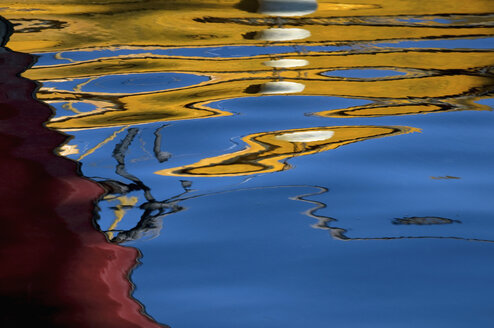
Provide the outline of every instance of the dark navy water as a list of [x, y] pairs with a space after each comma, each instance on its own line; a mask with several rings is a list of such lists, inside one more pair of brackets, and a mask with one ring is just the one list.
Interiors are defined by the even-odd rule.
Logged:
[[[382, 0], [377, 5], [368, 1], [339, 4], [320, 0], [317, 11], [292, 15], [244, 12], [234, 0], [219, 4], [196, 0], [191, 8], [166, 8], [166, 14], [181, 23], [173, 30], [145, 32], [147, 19], [135, 18], [133, 25], [144, 28], [143, 39], [100, 41], [96, 32], [80, 30], [93, 38], [72, 46], [25, 47], [38, 56], [37, 64], [25, 75], [42, 83], [38, 96], [57, 111], [48, 125], [72, 136], [59, 150], [60, 154], [81, 163], [81, 174], [102, 184], [108, 192], [99, 202], [94, 224], [113, 243], [136, 248], [143, 254], [130, 278], [135, 287], [133, 294], [151, 317], [174, 328], [325, 327], [491, 327], [494, 323], [494, 267], [491, 260], [494, 253], [494, 152], [492, 146], [494, 134], [492, 3], [478, 0], [469, 5], [459, 1], [440, 1], [423, 9], [414, 1], [393, 2]], [[267, 39], [267, 28], [306, 28], [310, 36], [293, 31], [277, 40]], [[62, 34], [46, 34], [46, 40], [73, 40]], [[101, 24], [111, 32], [115, 28], [102, 17]], [[268, 1], [283, 10], [283, 1]], [[302, 7], [316, 1], [300, 0]], [[71, 23], [82, 18], [69, 15]], [[161, 9], [149, 9], [152, 16]]]

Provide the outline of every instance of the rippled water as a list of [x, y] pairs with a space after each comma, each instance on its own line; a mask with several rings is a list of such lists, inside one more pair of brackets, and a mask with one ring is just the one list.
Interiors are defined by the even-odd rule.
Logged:
[[95, 224], [111, 242], [140, 249], [143, 263], [132, 272], [133, 295], [156, 321], [179, 327], [488, 327], [494, 322], [492, 257], [494, 242], [493, 99], [493, 2], [488, 0], [457, 1], [367, 0], [339, 2], [320, 0], [289, 0], [91, 1], [5, 1], [0, 13], [14, 24], [15, 32], [8, 45], [11, 49], [38, 55], [37, 63], [22, 75], [41, 84], [36, 97], [52, 106], [56, 113], [46, 125], [72, 136], [57, 152], [81, 163], [82, 174], [102, 184], [108, 192], [99, 202]]

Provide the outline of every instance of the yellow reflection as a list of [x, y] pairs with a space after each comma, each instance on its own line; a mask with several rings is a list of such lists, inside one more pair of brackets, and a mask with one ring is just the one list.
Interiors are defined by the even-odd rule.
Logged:
[[304, 66], [302, 71], [315, 78], [321, 78], [320, 73], [333, 69], [393, 68], [397, 69], [434, 70], [469, 70], [492, 65], [492, 52], [470, 50], [466, 51], [451, 51], [439, 52], [431, 50], [409, 50], [405, 52], [400, 50], [383, 52], [373, 49], [368, 53], [361, 54], [344, 52], [334, 54], [322, 52], [311, 52], [307, 54], [293, 53], [288, 53], [283, 56], [290, 58], [280, 60], [277, 55], [270, 56], [265, 55], [235, 58], [209, 58], [166, 56], [143, 54], [138, 54], [130, 56], [106, 57], [76, 63], [60, 64], [56, 66], [34, 67], [23, 74], [26, 78], [43, 81], [102, 76], [110, 74], [121, 74], [163, 72], [180, 72], [219, 76], [223, 73], [235, 73], [238, 79], [251, 77], [250, 73], [260, 74], [270, 72], [266, 66], [277, 68], [295, 68], [299, 66]]
[[[210, 103], [221, 100], [252, 96], [280, 94], [291, 94], [317, 96], [332, 96], [356, 98], [387, 100], [388, 109], [381, 106], [353, 108], [345, 111], [345, 116], [366, 116], [399, 115], [433, 112], [451, 109], [487, 109], [487, 106], [479, 105], [472, 102], [487, 96], [481, 96], [492, 85], [492, 79], [488, 77], [463, 75], [429, 76], [387, 80], [363, 81], [352, 81], [317, 78], [292, 78], [277, 82], [272, 80], [270, 71], [261, 71], [258, 78], [253, 78], [249, 72], [229, 73], [217, 73], [211, 81], [195, 86], [143, 94], [129, 95], [101, 95], [98, 99], [104, 99], [103, 107], [99, 107], [94, 111], [54, 119], [47, 126], [59, 129], [83, 129], [177, 120], [205, 118], [232, 115], [228, 112], [208, 107]], [[90, 100], [95, 98], [94, 94], [65, 91], [50, 91], [37, 94], [41, 100], [53, 102], [77, 100]], [[427, 100], [439, 97], [445, 106], [431, 105]], [[334, 111], [322, 111], [318, 115], [335, 117], [342, 116]], [[422, 104], [410, 103], [414, 97]], [[469, 96], [470, 100], [461, 100]], [[295, 72], [285, 72], [289, 75]]]
[[111, 230], [115, 230], [118, 224], [123, 218], [126, 212], [126, 207], [131, 207], [135, 205], [138, 201], [138, 198], [133, 196], [134, 197], [121, 196], [114, 199], [120, 203], [115, 206], [114, 212], [115, 218], [115, 219], [112, 223], [108, 229], [108, 232], [106, 232], [107, 236], [109, 240], [113, 239], [114, 234]]
[[241, 139], [248, 145], [246, 149], [238, 152], [201, 160], [195, 164], [162, 170], [154, 172], [159, 175], [216, 177], [223, 176], [234, 176], [281, 171], [291, 168], [285, 160], [294, 157], [312, 154], [337, 148], [341, 146], [360, 141], [376, 138], [420, 131], [418, 129], [407, 127], [363, 126], [342, 126], [340, 127], [330, 127], [299, 129], [252, 134]]
[[[432, 38], [446, 36], [486, 36], [492, 34], [489, 28], [481, 27], [474, 27], [466, 29], [422, 26], [418, 28], [407, 26], [391, 26], [400, 22], [392, 16], [443, 14], [472, 14], [490, 12], [493, 3], [489, 0], [476, 0], [457, 2], [452, 6], [446, 1], [422, 1], [419, 6], [416, 1], [376, 0], [367, 0], [336, 2], [328, 0], [319, 0], [317, 10], [309, 7], [293, 15], [286, 12], [268, 9], [257, 11], [243, 10], [242, 2], [248, 8], [258, 1], [220, 0], [188, 0], [111, 1], [105, 0], [84, 1], [78, 0], [7, 0], [2, 2], [1, 15], [17, 24], [17, 29], [23, 33], [14, 34], [9, 44], [14, 50], [26, 52], [57, 52], [72, 49], [87, 49], [106, 48], [114, 46], [155, 46], [174, 47], [178, 44], [190, 47], [253, 44], [262, 44], [264, 40], [246, 39], [241, 36], [246, 32], [245, 25], [231, 18], [247, 20], [266, 18], [265, 14], [277, 16], [284, 16], [283, 19], [296, 19], [300, 16], [309, 19], [314, 18], [305, 29], [312, 35], [304, 40], [313, 44], [358, 40], [372, 41], [377, 38], [384, 40]], [[330, 29], [320, 17], [342, 17], [344, 25], [329, 24]], [[388, 23], [377, 27], [374, 19], [366, 20], [366, 17], [388, 17]], [[273, 1], [260, 1], [265, 5]], [[42, 32], [42, 38], [38, 32]]]
[[122, 132], [128, 128], [128, 126], [125, 126], [120, 129], [114, 132], [108, 137], [102, 141], [100, 142], [95, 146], [91, 148], [81, 155], [77, 160], [80, 161], [87, 156], [92, 154], [93, 153], [97, 150], [116, 138], [117, 135]]
[[[283, 58], [265, 55], [246, 58], [188, 58], [160, 56], [149, 58], [149, 54], [134, 55], [130, 57], [104, 58], [83, 62], [64, 64], [52, 67], [37, 67], [26, 72], [26, 77], [44, 82], [80, 78], [96, 79], [101, 76], [120, 74], [163, 72], [194, 73], [209, 76], [210, 80], [194, 86], [141, 94], [119, 95], [97, 92], [65, 91], [53, 89], [42, 89], [37, 96], [47, 102], [65, 102], [82, 101], [95, 106], [95, 110], [55, 119], [48, 125], [60, 129], [82, 129], [177, 120], [194, 119], [230, 115], [230, 113], [209, 107], [209, 103], [220, 100], [267, 94], [287, 94], [348, 97], [365, 99], [374, 98], [379, 100], [379, 105], [374, 105], [342, 110], [321, 111], [317, 115], [333, 117], [374, 117], [386, 115], [401, 115], [465, 109], [485, 110], [488, 106], [480, 105], [475, 101], [488, 97], [486, 92], [493, 83], [490, 77], [470, 73], [491, 65], [492, 59], [483, 51], [451, 51], [443, 52], [414, 50], [414, 51], [379, 52], [362, 54], [332, 54], [315, 52], [307, 54], [289, 53]], [[328, 77], [321, 74], [332, 69], [398, 69], [408, 74], [385, 79], [366, 79], [362, 80]], [[252, 86], [257, 86], [256, 92], [252, 92]]]
[[[484, 110], [489, 108], [476, 102], [486, 97], [492, 85], [492, 78], [486, 69], [492, 66], [492, 52], [461, 49], [453, 50], [378, 48], [379, 43], [441, 39], [483, 37], [492, 36], [492, 19], [483, 14], [491, 8], [491, 0], [456, 1], [454, 7], [443, 1], [418, 2], [411, 0], [354, 0], [342, 1], [318, 0], [151, 0], [147, 1], [113, 0], [8, 0], [3, 2], [0, 13], [14, 23], [18, 32], [12, 36], [9, 46], [14, 50], [47, 54], [58, 60], [55, 64], [34, 67], [23, 74], [28, 78], [44, 82], [82, 78], [89, 78], [71, 91], [42, 88], [37, 97], [49, 103], [64, 102], [71, 115], [54, 118], [48, 125], [59, 130], [86, 129], [147, 123], [227, 116], [229, 112], [211, 108], [211, 102], [250, 96], [280, 95], [331, 96], [374, 100], [370, 105], [336, 110], [321, 110], [314, 115], [338, 118], [419, 114], [455, 110]], [[83, 85], [109, 75], [157, 72], [193, 73], [209, 77], [209, 81], [187, 87], [133, 94], [108, 94], [103, 88], [97, 92], [82, 92]], [[165, 55], [165, 49], [211, 47], [213, 54], [217, 46], [290, 46], [285, 54], [263, 55], [235, 58], [182, 57], [177, 55]], [[375, 69], [398, 70], [406, 75], [372, 79], [351, 79], [325, 76], [325, 71]], [[94, 105], [94, 111], [80, 112], [71, 105], [76, 101]], [[336, 46], [335, 52], [306, 51], [304, 46]], [[445, 15], [456, 20], [454, 24], [441, 24], [436, 21]], [[91, 58], [77, 57], [71, 51], [87, 51]], [[140, 51], [123, 55], [119, 50]], [[253, 32], [255, 37], [245, 37]], [[301, 46], [297, 52], [295, 45]]]

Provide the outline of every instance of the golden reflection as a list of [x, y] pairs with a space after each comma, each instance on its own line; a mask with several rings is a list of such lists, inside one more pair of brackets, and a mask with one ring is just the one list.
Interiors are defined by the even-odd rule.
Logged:
[[[238, 79], [250, 77], [249, 73], [260, 73], [268, 71], [266, 67], [285, 68], [267, 64], [278, 61], [282, 63], [290, 63], [289, 67], [305, 66], [303, 69], [297, 68], [297, 72], [305, 73], [319, 79], [321, 73], [333, 69], [390, 68], [408, 70], [414, 74], [420, 75], [452, 71], [457, 70], [473, 73], [478, 69], [491, 66], [493, 61], [490, 51], [457, 50], [445, 51], [411, 49], [406, 51], [399, 50], [378, 51], [378, 49], [371, 49], [365, 53], [339, 52], [314, 52], [306, 53], [289, 52], [283, 55], [263, 55], [234, 58], [220, 58], [186, 57], [158, 55], [148, 53], [127, 55], [120, 55], [113, 57], [103, 56], [96, 59], [56, 65], [52, 66], [36, 66], [23, 74], [26, 78], [44, 81], [101, 76], [112, 74], [151, 73], [152, 72], [172, 72], [199, 73], [203, 75], [229, 73], [238, 75]], [[281, 61], [278, 57], [288, 57]]]
[[[25, 72], [24, 76], [46, 85], [38, 91], [38, 98], [50, 104], [61, 104], [67, 113], [54, 117], [47, 125], [55, 129], [69, 130], [120, 127], [123, 132], [129, 125], [228, 116], [230, 112], [214, 108], [211, 104], [220, 100], [276, 95], [327, 96], [370, 100], [370, 104], [347, 108], [307, 109], [312, 115], [333, 118], [397, 116], [464, 110], [490, 110], [480, 100], [488, 98], [493, 87], [492, 70], [492, 51], [484, 49], [468, 49], [462, 42], [492, 36], [494, 18], [485, 14], [491, 7], [491, 0], [475, 0], [451, 5], [446, 0], [425, 2], [385, 0], [348, 0], [339, 2], [327, 0], [149, 0], [96, 0], [88, 2], [77, 0], [6, 0], [2, 6], [0, 13], [15, 24], [17, 33], [12, 36], [9, 45], [13, 50], [38, 53], [42, 56], [37, 66]], [[307, 143], [267, 137], [282, 133], [274, 131], [245, 137], [249, 149], [234, 156], [250, 156], [258, 138], [268, 138], [280, 153], [263, 152], [270, 156], [257, 158], [252, 162], [223, 165], [223, 159], [205, 159], [192, 171], [195, 175], [250, 174], [257, 171], [272, 172], [280, 169], [280, 160], [295, 156], [290, 147]], [[203, 77], [208, 80], [186, 86], [165, 86], [160, 90], [120, 93], [108, 93], [103, 82], [93, 91], [84, 91], [86, 86], [117, 74], [177, 73]], [[363, 130], [357, 127], [344, 127], [355, 132], [347, 141], [335, 142], [342, 132], [341, 127], [330, 139], [307, 142], [321, 151], [326, 148], [376, 136], [359, 135]], [[338, 71], [362, 72], [366, 70], [387, 70], [399, 73], [375, 78], [338, 76], [330, 73]], [[63, 90], [52, 85], [56, 82], [74, 82], [76, 78], [85, 79], [70, 90]], [[432, 40], [456, 41], [450, 48], [442, 48], [426, 42]], [[80, 156], [80, 161], [116, 136], [112, 136]], [[239, 55], [219, 51], [232, 46], [243, 46]], [[285, 46], [277, 54], [267, 54], [272, 46]], [[80, 111], [77, 104], [87, 105], [92, 110]], [[310, 153], [305, 147], [299, 154]], [[446, 17], [451, 23], [441, 23]]]
[[[157, 45], [167, 47], [175, 47], [179, 44], [184, 47], [261, 44], [266, 41], [253, 39], [244, 39], [245, 27], [231, 18], [253, 21], [268, 18], [270, 14], [288, 20], [296, 18], [289, 13], [270, 9], [269, 4], [277, 1], [260, 1], [260, 10], [241, 10], [245, 8], [259, 7], [256, 1], [222, 0], [160, 0], [138, 1], [133, 0], [119, 1], [97, 0], [88, 2], [77, 0], [7, 0], [2, 3], [0, 14], [17, 24], [20, 32], [14, 35], [9, 44], [14, 50], [26, 52], [55, 52], [73, 49], [83, 49], [106, 48], [114, 46], [142, 46]], [[491, 0], [473, 0], [466, 2], [457, 2], [452, 7], [448, 1], [435, 1], [421, 2], [419, 6], [415, 1], [375, 0], [350, 0], [342, 2], [319, 0], [317, 9], [309, 6], [315, 1], [295, 1], [308, 4], [299, 13], [312, 23], [304, 28], [312, 35], [304, 41], [313, 44], [323, 44], [329, 42], [375, 40], [377, 36], [382, 40], [413, 39], [464, 36], [486, 36], [492, 33], [489, 28], [483, 26], [459, 29], [442, 27], [431, 24], [417, 28], [402, 25], [399, 19], [407, 15], [475, 14], [489, 12], [492, 8]], [[333, 25], [329, 28], [316, 24], [324, 24], [324, 17], [337, 17], [346, 25]], [[376, 26], [380, 19], [386, 19], [386, 25]], [[213, 18], [222, 24], [205, 23]], [[41, 38], [37, 32], [43, 32]]]
[[[488, 91], [493, 85], [488, 69], [493, 61], [484, 51], [452, 51], [444, 52], [412, 50], [404, 52], [400, 50], [393, 52], [351, 53], [290, 53], [286, 55], [264, 55], [236, 58], [190, 58], [159, 56], [145, 54], [112, 58], [103, 58], [81, 62], [34, 68], [25, 73], [26, 77], [45, 82], [85, 78], [96, 79], [102, 76], [122, 74], [165, 72], [194, 73], [209, 77], [209, 81], [193, 86], [140, 94], [118, 95], [98, 92], [65, 91], [52, 88], [41, 89], [37, 97], [47, 102], [62, 102], [81, 101], [95, 105], [94, 111], [56, 118], [49, 126], [61, 129], [80, 129], [209, 117], [230, 115], [230, 113], [208, 107], [213, 101], [266, 94], [272, 94], [273, 85], [265, 84], [279, 81], [301, 86], [287, 90], [302, 95], [338, 96], [376, 100], [372, 105], [348, 109], [321, 111], [316, 115], [334, 117], [374, 117], [386, 115], [402, 115], [454, 110], [487, 110], [487, 106], [476, 104], [478, 100], [488, 97]], [[344, 69], [398, 69], [408, 74], [388, 78], [362, 79], [353, 79], [324, 76], [327, 71]], [[254, 94], [250, 92], [255, 85], [259, 86]]]
[[[67, 91], [43, 90], [37, 95], [40, 99], [49, 102], [61, 102], [75, 100], [82, 101], [98, 101], [99, 106], [93, 111], [57, 118], [47, 125], [59, 129], [82, 129], [177, 120], [192, 119], [232, 115], [227, 112], [209, 107], [209, 103], [221, 100], [267, 94], [284, 94], [295, 93], [299, 95], [348, 97], [352, 98], [375, 99], [376, 103], [370, 106], [358, 107], [342, 110], [321, 111], [316, 115], [337, 117], [344, 116], [362, 116], [367, 117], [389, 115], [415, 114], [451, 110], [484, 110], [489, 108], [474, 102], [487, 97], [486, 92], [492, 85], [492, 78], [479, 76], [463, 75], [418, 77], [388, 80], [360, 81], [336, 80], [320, 78], [286, 78], [281, 81], [272, 81], [271, 71], [258, 72], [263, 78], [253, 76], [249, 73], [215, 73], [210, 81], [195, 86], [163, 91], [132, 95], [116, 95]], [[437, 98], [432, 103], [431, 98]]]
[[118, 223], [122, 220], [126, 212], [126, 208], [131, 208], [137, 204], [138, 198], [134, 196], [130, 197], [125, 196], [121, 196], [114, 199], [119, 202], [114, 208], [115, 219], [110, 226], [106, 232], [106, 234], [109, 240], [112, 240], [114, 236], [114, 231], [117, 227]]
[[285, 159], [331, 150], [351, 143], [376, 138], [420, 131], [418, 129], [406, 127], [362, 126], [343, 126], [341, 127], [327, 127], [289, 130], [252, 134], [241, 139], [247, 144], [247, 149], [233, 153], [204, 159], [194, 164], [181, 167], [161, 170], [154, 173], [161, 175], [184, 176], [233, 176], [282, 171], [291, 168]]
[[[493, 85], [491, 51], [461, 49], [456, 46], [451, 49], [422, 49], [413, 45], [401, 48], [397, 42], [461, 38], [465, 40], [492, 36], [493, 18], [484, 14], [490, 7], [490, 0], [476, 0], [451, 6], [445, 1], [431, 1], [417, 5], [415, 1], [371, 0], [351, 0], [339, 2], [324, 0], [157, 0], [141, 1], [20, 0], [6, 2], [0, 13], [16, 24], [17, 33], [13, 35], [9, 44], [14, 50], [40, 53], [55, 59], [24, 72], [25, 77], [46, 83], [81, 78], [89, 78], [72, 91], [42, 88], [37, 97], [49, 103], [63, 103], [68, 115], [55, 117], [48, 125], [58, 129], [82, 129], [225, 116], [231, 113], [209, 107], [212, 102], [239, 97], [287, 94], [357, 98], [372, 100], [373, 104], [343, 109], [318, 110], [314, 115], [334, 118], [409, 115], [458, 110], [487, 110], [478, 101], [486, 98]], [[82, 92], [83, 85], [110, 75], [160, 72], [193, 74], [209, 77], [208, 81], [189, 86], [132, 94], [111, 94], [102, 89], [95, 92]], [[231, 56], [214, 55], [216, 50], [224, 46], [290, 46], [284, 54]], [[395, 70], [406, 74], [375, 78], [349, 78], [324, 75], [335, 70]], [[193, 56], [166, 54], [165, 50], [200, 49], [205, 47], [215, 47]], [[76, 101], [94, 105], [93, 111], [80, 112], [73, 105]], [[332, 49], [308, 48], [314, 46], [335, 47]], [[439, 23], [446, 17], [450, 20], [450, 24]]]
[[128, 126], [125, 126], [120, 129], [114, 132], [108, 137], [107, 138], [100, 142], [95, 146], [91, 148], [82, 154], [77, 159], [77, 161], [81, 161], [81, 160], [95, 152], [97, 150], [116, 138], [118, 134], [119, 134], [128, 128]]

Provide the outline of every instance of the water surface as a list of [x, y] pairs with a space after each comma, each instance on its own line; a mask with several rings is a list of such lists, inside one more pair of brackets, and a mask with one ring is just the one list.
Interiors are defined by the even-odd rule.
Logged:
[[491, 1], [385, 1], [241, 1], [55, 1], [14, 1], [0, 11], [17, 29], [9, 44], [12, 49], [38, 55], [38, 62], [22, 75], [42, 84], [36, 96], [57, 111], [46, 125], [72, 136], [57, 152], [81, 163], [82, 174], [104, 185], [108, 193], [99, 201], [95, 224], [110, 242], [140, 249], [143, 256], [130, 278], [135, 285], [133, 295], [156, 321], [175, 327], [398, 327], [489, 327], [494, 321], [492, 301], [494, 268], [490, 260], [494, 251], [493, 154], [493, 7]]

